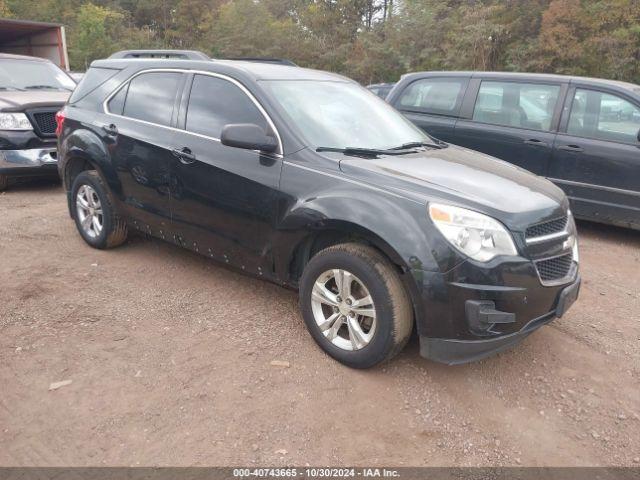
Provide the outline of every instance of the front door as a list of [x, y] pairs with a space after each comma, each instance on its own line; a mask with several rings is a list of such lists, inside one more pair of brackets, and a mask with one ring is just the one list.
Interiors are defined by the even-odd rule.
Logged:
[[280, 155], [223, 146], [219, 140], [223, 127], [228, 124], [249, 123], [258, 125], [267, 131], [274, 131], [254, 98], [241, 85], [229, 78], [210, 74], [195, 74], [189, 80], [184, 95], [179, 124], [184, 131], [176, 134], [174, 141], [175, 155], [172, 161], [172, 215], [178, 243], [215, 259], [260, 275], [269, 275], [271, 271], [271, 237], [276, 216], [276, 201], [282, 163]]
[[640, 226], [640, 106], [631, 100], [615, 93], [585, 88], [573, 88], [568, 97], [567, 114], [556, 140], [548, 177], [564, 189], [571, 200], [574, 213], [579, 216], [627, 226], [631, 225]]
[[550, 158], [555, 134], [555, 126], [560, 114], [558, 103], [561, 91], [560, 85], [483, 80], [480, 85], [471, 119], [459, 119], [456, 125], [453, 143], [482, 152], [514, 164], [540, 175], [545, 175]]
[[102, 133], [110, 152], [117, 176], [119, 189], [114, 192], [123, 203], [128, 215], [141, 230], [160, 235], [160, 231], [164, 231], [170, 226], [170, 181], [169, 170], [173, 157], [172, 153], [174, 130], [170, 128], [176, 108], [177, 94], [184, 75], [178, 72], [147, 72], [136, 76], [122, 86], [107, 102], [107, 113], [100, 120]]

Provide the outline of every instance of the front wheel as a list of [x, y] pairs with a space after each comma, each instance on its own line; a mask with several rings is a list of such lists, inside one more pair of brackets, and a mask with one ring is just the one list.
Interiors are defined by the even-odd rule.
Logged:
[[127, 227], [123, 219], [118, 215], [107, 187], [96, 170], [81, 172], [74, 181], [72, 188], [72, 201], [73, 215], [78, 230], [86, 243], [95, 248], [102, 249], [114, 247], [124, 243], [127, 237]]
[[6, 175], [0, 175], [0, 191], [3, 191], [7, 189], [8, 185], [8, 176]]
[[310, 260], [303, 273], [300, 284], [300, 303], [303, 317], [307, 327], [313, 338], [324, 351], [345, 365], [356, 368], [368, 368], [390, 359], [402, 350], [410, 336], [413, 324], [411, 303], [394, 266], [376, 250], [368, 246], [355, 243], [347, 243], [333, 246], [321, 251]]

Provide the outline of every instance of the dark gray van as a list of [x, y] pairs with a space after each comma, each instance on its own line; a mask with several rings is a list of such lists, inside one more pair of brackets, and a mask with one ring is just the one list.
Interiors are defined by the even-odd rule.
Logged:
[[541, 74], [473, 72], [424, 72], [405, 75], [386, 99], [418, 126], [436, 138], [494, 156], [548, 178], [562, 188], [570, 199], [574, 215], [579, 218], [640, 229], [640, 86], [628, 83], [599, 79]]

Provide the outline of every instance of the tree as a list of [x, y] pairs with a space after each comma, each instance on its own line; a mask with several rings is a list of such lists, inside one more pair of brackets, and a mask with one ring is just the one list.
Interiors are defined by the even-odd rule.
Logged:
[[5, 0], [0, 0], [0, 18], [7, 18], [12, 16], [11, 12], [8, 5]]
[[91, 3], [85, 3], [80, 7], [75, 24], [71, 32], [70, 41], [74, 46], [70, 53], [70, 61], [73, 68], [87, 68], [92, 60], [108, 56], [114, 49], [114, 35], [112, 35], [115, 25], [123, 19], [123, 14], [104, 7], [97, 6]]

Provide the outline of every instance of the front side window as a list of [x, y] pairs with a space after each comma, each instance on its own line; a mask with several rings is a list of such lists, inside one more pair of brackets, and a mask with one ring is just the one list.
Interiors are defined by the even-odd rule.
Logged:
[[457, 114], [459, 109], [459, 105], [466, 80], [459, 79], [433, 78], [420, 80], [414, 82], [407, 87], [402, 94], [398, 102], [398, 107], [402, 110], [412, 110], [438, 114], [453, 115]]
[[560, 90], [560, 85], [548, 85], [505, 82], [482, 81], [474, 109], [473, 120], [483, 123], [545, 131], [550, 131], [552, 121]]
[[626, 143], [638, 143], [638, 137], [640, 129], [640, 108], [626, 100], [611, 94], [583, 89], [576, 89], [572, 104], [567, 133], [571, 135], [610, 141]]
[[239, 124], [246, 123], [255, 124], [267, 131], [268, 129], [266, 120], [251, 99], [237, 86], [231, 82], [217, 77], [202, 75], [196, 75], [193, 81], [186, 118], [186, 127], [188, 131], [219, 139], [223, 128], [226, 124]]
[[[175, 72], [149, 72], [134, 77], [129, 83], [122, 115], [132, 118], [166, 126], [170, 126], [178, 87], [182, 74]], [[113, 99], [115, 108], [119, 108], [119, 103], [122, 99], [117, 99], [118, 95], [128, 86], [124, 86]]]
[[52, 63], [47, 61], [0, 59], [0, 91], [19, 91], [42, 90], [74, 91], [76, 84], [64, 71]]
[[395, 109], [360, 86], [351, 82], [304, 80], [275, 80], [261, 82], [288, 116], [291, 124], [296, 126], [310, 146], [321, 147], [342, 148], [349, 147], [376, 149], [388, 149], [414, 142], [431, 142], [430, 138]]

